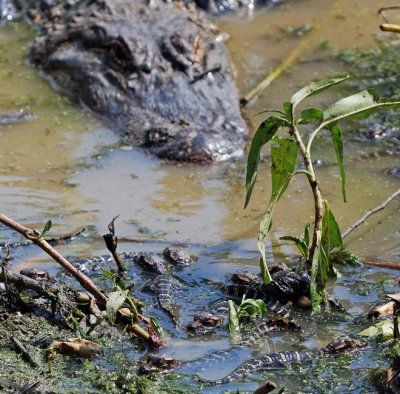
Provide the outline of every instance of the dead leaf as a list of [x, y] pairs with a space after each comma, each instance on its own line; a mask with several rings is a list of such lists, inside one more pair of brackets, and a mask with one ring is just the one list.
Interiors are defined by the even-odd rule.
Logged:
[[66, 353], [75, 355], [79, 357], [91, 358], [99, 354], [102, 349], [102, 346], [98, 344], [84, 339], [74, 338], [67, 341], [53, 341], [47, 350], [47, 353], [50, 354], [55, 353], [53, 352], [58, 351], [61, 353]]
[[151, 345], [155, 347], [156, 348], [163, 347], [165, 344], [158, 335], [155, 331], [151, 324], [146, 324], [146, 327], [149, 334], [150, 338]]
[[394, 333], [394, 329], [393, 320], [389, 319], [388, 319], [381, 321], [373, 325], [372, 325], [358, 333], [358, 335], [368, 337], [376, 337], [380, 336], [384, 339], [393, 338]]
[[390, 302], [384, 304], [376, 307], [370, 311], [369, 316], [378, 317], [385, 317], [393, 315], [394, 311], [395, 303], [394, 301], [390, 301]]

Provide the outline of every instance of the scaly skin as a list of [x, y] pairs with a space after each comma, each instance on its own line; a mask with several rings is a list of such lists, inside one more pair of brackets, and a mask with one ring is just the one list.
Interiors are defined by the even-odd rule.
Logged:
[[[172, 319], [175, 324], [178, 324], [179, 317], [177, 315], [176, 307], [173, 300], [173, 292], [180, 287], [180, 283], [174, 276], [171, 271], [189, 266], [193, 261], [190, 256], [185, 250], [171, 247], [167, 247], [162, 254], [154, 253], [126, 252], [119, 255], [123, 260], [131, 260], [145, 270], [153, 273], [156, 275], [148, 287], [152, 292], [156, 294], [157, 299], [160, 306]], [[115, 263], [111, 255], [104, 256], [94, 256], [88, 259], [74, 259], [73, 263], [83, 272], [89, 272], [100, 268], [101, 265]]]
[[211, 384], [216, 385], [231, 383], [236, 380], [240, 380], [251, 374], [273, 367], [286, 365], [295, 362], [302, 362], [314, 359], [314, 358], [329, 354], [334, 354], [365, 346], [365, 343], [360, 341], [354, 340], [346, 336], [342, 336], [333, 341], [325, 347], [320, 350], [312, 351], [285, 351], [277, 353], [274, 353], [249, 360], [240, 365], [240, 367], [222, 379], [207, 382]]
[[234, 85], [229, 61], [219, 32], [195, 10], [154, 0], [149, 4], [148, 0], [83, 0], [68, 6], [66, 0], [53, 0], [50, 7], [45, 0], [30, 0], [30, 17], [32, 22], [42, 27], [45, 34], [35, 40], [31, 48], [29, 57], [32, 63], [43, 70], [57, 85], [73, 99], [79, 101], [105, 118], [127, 143], [143, 146], [158, 157], [179, 161], [209, 162], [236, 158], [242, 155], [247, 135], [247, 128], [240, 114], [238, 91]]

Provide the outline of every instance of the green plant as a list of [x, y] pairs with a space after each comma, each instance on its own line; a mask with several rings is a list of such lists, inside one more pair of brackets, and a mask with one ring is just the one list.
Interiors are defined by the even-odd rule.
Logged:
[[236, 306], [234, 302], [231, 300], [228, 301], [229, 313], [229, 330], [232, 337], [240, 333], [240, 327], [241, 323], [246, 322], [250, 320], [258, 317], [262, 318], [266, 315], [267, 307], [264, 301], [260, 299], [255, 300], [253, 299], [245, 299], [244, 295], [240, 305]]
[[[338, 101], [325, 110], [313, 107], [304, 109], [298, 115], [295, 110], [298, 104], [308, 97], [319, 93], [346, 80], [348, 76], [312, 82], [294, 94], [288, 102], [283, 102], [283, 110], [269, 109], [263, 112], [274, 113], [263, 121], [253, 137], [248, 156], [246, 180], [246, 194], [245, 209], [249, 202], [256, 182], [261, 150], [264, 145], [271, 141], [271, 170], [272, 190], [269, 204], [260, 224], [258, 239], [258, 247], [261, 253], [260, 266], [264, 283], [268, 284], [272, 281], [267, 265], [265, 251], [265, 240], [272, 223], [272, 217], [275, 206], [288, 187], [291, 179], [297, 175], [306, 175], [311, 189], [314, 202], [314, 218], [313, 229], [311, 238], [307, 228], [303, 238], [289, 237], [284, 238], [294, 241], [311, 268], [311, 284], [310, 288], [313, 310], [318, 309], [320, 304], [325, 301], [325, 286], [329, 273], [333, 272], [332, 259], [330, 255], [332, 248], [343, 249], [343, 243], [339, 227], [327, 201], [322, 198], [312, 161], [311, 150], [314, 139], [324, 129], [329, 130], [340, 170], [343, 198], [346, 203], [346, 178], [343, 160], [343, 140], [339, 122], [348, 117], [366, 117], [377, 108], [387, 108], [399, 105], [400, 101], [392, 101], [380, 100], [373, 89], [363, 91]], [[314, 124], [316, 128], [310, 133], [304, 133], [301, 126]], [[299, 153], [304, 163], [304, 169], [296, 169]], [[286, 135], [282, 137], [276, 136], [279, 129], [284, 129]], [[309, 137], [305, 143], [305, 135]]]

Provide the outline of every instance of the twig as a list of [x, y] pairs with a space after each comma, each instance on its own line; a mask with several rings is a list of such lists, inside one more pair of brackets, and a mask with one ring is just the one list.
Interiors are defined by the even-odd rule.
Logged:
[[6, 280], [10, 283], [14, 284], [18, 289], [30, 289], [36, 291], [40, 295], [48, 296], [49, 293], [55, 294], [59, 291], [54, 287], [45, 282], [41, 282], [21, 274], [16, 273], [8, 270], [6, 270], [6, 274], [0, 270], [0, 281], [4, 281]]
[[117, 265], [119, 272], [120, 276], [122, 277], [126, 271], [126, 268], [122, 259], [118, 253], [117, 250], [117, 245], [118, 241], [116, 236], [115, 235], [115, 223], [116, 219], [120, 216], [115, 216], [112, 220], [108, 225], [109, 233], [102, 236], [106, 244], [107, 249], [111, 252], [114, 259]]
[[107, 303], [107, 298], [95, 285], [90, 278], [79, 271], [45, 240], [39, 236], [39, 233], [35, 230], [25, 227], [4, 215], [0, 213], [0, 222], [18, 232], [26, 238], [30, 240], [40, 247], [58, 263], [66, 269], [70, 274], [74, 276], [84, 289], [85, 289], [95, 297], [99, 305], [103, 306]]
[[149, 241], [164, 242], [166, 241], [165, 238], [160, 237], [156, 237], [138, 236], [119, 236], [118, 238], [118, 242], [144, 242]]
[[281, 63], [273, 72], [267, 74], [260, 83], [247, 94], [242, 98], [240, 102], [243, 107], [247, 105], [254, 100], [277, 78], [289, 67], [296, 61], [301, 54], [303, 49], [309, 44], [310, 38], [309, 40], [310, 35], [317, 33], [320, 29], [325, 27], [329, 23], [329, 19], [336, 14], [338, 8], [343, 0], [338, 0], [331, 9], [319, 23], [315, 27], [313, 31], [303, 39]]
[[367, 260], [364, 260], [363, 263], [365, 265], [378, 267], [382, 268], [386, 268], [396, 270], [400, 270], [400, 263], [384, 262], [379, 262]]
[[84, 228], [80, 228], [74, 231], [63, 235], [57, 236], [50, 238], [46, 238], [47, 242], [55, 244], [57, 244], [64, 241], [71, 241], [72, 239], [77, 237], [84, 233], [87, 229], [86, 227], [82, 227]]
[[400, 189], [399, 189], [391, 195], [380, 205], [373, 209], [371, 209], [363, 216], [356, 222], [352, 225], [342, 234], [342, 238], [346, 237], [363, 223], [365, 222], [365, 220], [374, 214], [382, 210], [393, 200], [400, 195]]
[[19, 339], [14, 336], [11, 336], [11, 340], [26, 359], [28, 361], [35, 367], [39, 366], [38, 365], [29, 352]]

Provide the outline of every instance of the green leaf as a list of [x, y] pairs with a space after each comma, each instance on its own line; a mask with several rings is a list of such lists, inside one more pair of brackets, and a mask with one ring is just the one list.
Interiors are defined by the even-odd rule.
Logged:
[[344, 202], [347, 202], [346, 191], [346, 177], [343, 160], [343, 142], [342, 133], [337, 123], [336, 122], [329, 125], [328, 126], [331, 133], [332, 140], [336, 155], [339, 167], [341, 177], [342, 189], [342, 194]]
[[245, 204], [245, 209], [250, 201], [251, 195], [257, 178], [258, 164], [259, 166], [261, 148], [273, 138], [279, 128], [279, 127], [283, 126], [285, 122], [281, 119], [275, 116], [271, 116], [261, 123], [252, 140], [248, 157], [247, 165], [246, 182], [246, 191], [247, 189]]
[[306, 224], [304, 232], [304, 236], [303, 238], [305, 243], [308, 249], [310, 245], [310, 224], [308, 224], [310, 223]]
[[162, 336], [164, 332], [163, 328], [162, 327], [156, 318], [152, 317], [150, 317], [150, 323], [152, 327], [159, 336]]
[[328, 208], [326, 209], [323, 217], [322, 228], [322, 246], [328, 257], [332, 248], [344, 249], [344, 246], [340, 230], [337, 222], [332, 211]]
[[109, 271], [101, 267], [100, 266], [100, 270], [103, 275], [105, 278], [114, 279], [117, 275], [112, 272]]
[[125, 290], [119, 289], [115, 291], [108, 294], [108, 299], [106, 303], [106, 306], [107, 316], [111, 324], [113, 325], [115, 324], [117, 311], [118, 311], [125, 301], [128, 294], [129, 290]]
[[274, 137], [273, 140], [274, 144], [271, 148], [271, 174], [272, 186], [271, 199], [279, 190], [278, 199], [283, 195], [288, 185], [288, 183], [282, 189], [282, 186], [288, 176], [293, 173], [297, 162], [298, 148], [296, 143], [294, 140], [285, 138]]
[[260, 312], [260, 317], [264, 317], [266, 315], [267, 311], [267, 306], [263, 300], [262, 299], [258, 299], [254, 301], [258, 304], [259, 314]]
[[40, 233], [40, 238], [42, 237], [51, 229], [52, 225], [52, 221], [50, 220], [48, 220], [45, 225], [43, 229], [41, 235]]
[[346, 80], [349, 76], [339, 78], [335, 78], [324, 80], [313, 82], [296, 92], [291, 98], [291, 102], [294, 110], [297, 105], [303, 100], [308, 97], [319, 93], [329, 88]]
[[244, 317], [244, 318], [251, 317], [258, 317], [256, 316], [262, 317], [265, 315], [267, 308], [263, 300], [259, 299], [257, 300], [249, 299], [245, 299], [241, 304], [238, 311], [239, 321]]
[[260, 263], [261, 274], [262, 274], [264, 284], [268, 284], [271, 283], [272, 279], [269, 272], [266, 260], [265, 241], [268, 232], [271, 226], [273, 212], [280, 195], [282, 194], [282, 190], [286, 189], [290, 181], [291, 177], [289, 174], [282, 183], [281, 188], [277, 192], [272, 194], [270, 202], [268, 207], [264, 214], [260, 223], [260, 227], [258, 235], [257, 245], [259, 250], [261, 254]]
[[282, 110], [272, 109], [266, 109], [261, 111], [257, 113], [256, 114], [256, 115], [260, 115], [266, 113], [277, 113], [275, 114], [286, 116], [285, 112], [281, 111]]
[[325, 298], [325, 284], [321, 280], [324, 275], [321, 275], [321, 232], [319, 229], [316, 233], [317, 237], [317, 242], [312, 261], [311, 272], [310, 295], [311, 295], [312, 307], [313, 312], [316, 312], [320, 310], [320, 306]]
[[126, 283], [123, 278], [122, 278], [118, 275], [101, 267], [100, 266], [100, 270], [105, 278], [110, 279], [114, 281], [115, 285], [123, 289], [128, 289], [129, 286]]
[[351, 116], [365, 117], [369, 116], [371, 112], [380, 107], [391, 107], [400, 105], [400, 101], [396, 101], [392, 102], [388, 101], [380, 101], [374, 89], [369, 89], [339, 100], [326, 110], [324, 111], [323, 115], [324, 123], [327, 125], [334, 123], [341, 119]]
[[229, 318], [229, 329], [231, 337], [233, 338], [239, 335], [240, 333], [240, 329], [239, 322], [236, 305], [235, 304], [232, 300], [228, 300]]
[[298, 121], [298, 124], [307, 124], [314, 123], [318, 121], [322, 118], [323, 114], [322, 110], [318, 108], [308, 108], [301, 112], [300, 117]]
[[291, 102], [284, 102], [283, 105], [284, 112], [288, 121], [291, 123], [293, 119], [293, 106]]
[[286, 240], [294, 242], [297, 248], [303, 257], [306, 258], [308, 257], [308, 246], [305, 242], [305, 241], [298, 237], [292, 236], [284, 236], [280, 237], [280, 240]]

